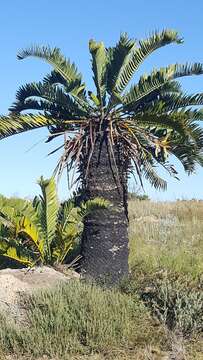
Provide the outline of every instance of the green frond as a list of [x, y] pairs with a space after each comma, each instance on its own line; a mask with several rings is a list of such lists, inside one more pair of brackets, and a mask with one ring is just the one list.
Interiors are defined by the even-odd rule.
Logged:
[[82, 216], [80, 207], [76, 207], [74, 200], [70, 199], [64, 202], [60, 207], [58, 213], [58, 219], [56, 229], [56, 239], [53, 245], [53, 256], [56, 263], [62, 263], [67, 255], [69, 251], [71, 251], [74, 247], [80, 240], [81, 235], [84, 227], [83, 220], [83, 216]]
[[30, 240], [31, 245], [34, 244], [36, 248], [39, 253], [41, 258], [43, 259], [44, 255], [44, 243], [45, 239], [42, 238], [37, 227], [31, 219], [25, 216], [22, 216], [19, 220], [19, 221], [16, 228], [16, 232], [17, 236], [23, 235], [27, 237], [26, 238]]
[[[66, 87], [68, 84], [66, 79], [58, 72], [54, 70], [53, 70], [43, 78], [43, 82], [44, 84], [53, 85], [58, 85]], [[73, 81], [77, 81], [79, 80], [75, 80]], [[72, 82], [71, 83], [72, 85]]]
[[[66, 235], [66, 233], [62, 235], [61, 242], [59, 240], [59, 236], [61, 235], [57, 235], [58, 237], [58, 241], [55, 247], [53, 247], [52, 254], [52, 258], [53, 256], [54, 263], [59, 264], [63, 263], [68, 253], [72, 250], [74, 245], [75, 245], [74, 241], [75, 237], [75, 226], [72, 226], [72, 224], [70, 224], [68, 229], [68, 233]], [[60, 230], [59, 229], [59, 234], [61, 234]], [[70, 230], [73, 229], [72, 231]]]
[[103, 42], [97, 42], [93, 40], [89, 40], [89, 48], [92, 58], [92, 66], [93, 74], [94, 74], [93, 78], [97, 91], [97, 98], [99, 99], [101, 106], [103, 106], [105, 102], [106, 88], [106, 77], [107, 59], [107, 55], [105, 47]]
[[81, 79], [82, 81], [82, 75], [78, 72], [77, 68], [74, 63], [71, 63], [69, 59], [67, 59], [60, 53], [60, 49], [56, 48], [51, 48], [48, 46], [38, 47], [40, 46], [34, 46], [20, 51], [17, 56], [19, 60], [24, 59], [28, 57], [36, 57], [44, 60], [54, 67], [54, 70], [60, 74], [67, 82], [67, 87], [71, 87], [73, 84], [77, 85], [70, 91], [72, 95], [79, 104], [85, 109], [89, 109], [88, 103], [84, 95], [85, 84], [82, 84]]
[[17, 221], [16, 210], [8, 205], [3, 207], [2, 207], [0, 211], [0, 238], [5, 239], [10, 239], [8, 238], [15, 239], [16, 235], [16, 225]]
[[25, 115], [18, 115], [4, 116], [0, 116], [0, 140], [16, 134], [22, 133], [27, 131], [49, 126], [54, 125], [58, 122], [54, 119], [48, 118], [45, 116], [40, 114], [36, 115], [32, 114], [27, 114]]
[[95, 198], [90, 200], [85, 201], [87, 202], [82, 202], [80, 205], [81, 209], [81, 213], [83, 217], [87, 216], [90, 213], [96, 210], [105, 209], [109, 208], [110, 202], [102, 198], [98, 197]]
[[[146, 97], [144, 101], [139, 103], [133, 107], [133, 112], [141, 113], [144, 111], [150, 111], [153, 109], [153, 113], [162, 114], [167, 113], [171, 111], [175, 111], [186, 108], [196, 106], [203, 105], [203, 94], [199, 94], [189, 95], [183, 93], [162, 91], [162, 87], [161, 90], [153, 93]], [[196, 120], [201, 120], [201, 111], [199, 111], [200, 118]]]
[[164, 84], [161, 89], [160, 94], [161, 95], [166, 94], [164, 95], [169, 94], [175, 94], [179, 95], [182, 94], [182, 87], [180, 83], [181, 82], [179, 82], [175, 80], [171, 81], [170, 81]]
[[86, 99], [84, 90], [85, 88], [85, 84], [82, 83], [80, 79], [72, 80], [72, 81], [68, 83], [57, 71], [53, 70], [50, 74], [46, 75], [43, 80], [44, 85], [45, 84], [57, 86], [63, 86], [65, 91], [66, 92], [79, 97], [85, 100]]
[[[134, 114], [135, 113], [142, 113], [144, 112], [154, 110], [152, 111], [160, 113], [164, 112], [167, 104], [171, 106], [170, 99], [175, 101], [175, 99], [180, 98], [184, 95], [182, 91], [181, 84], [177, 81], [169, 81], [159, 88], [151, 92], [147, 95], [144, 97], [144, 101], [143, 102], [142, 98], [138, 101], [132, 106]], [[122, 104], [122, 99], [121, 102]]]
[[7, 219], [7, 221], [9, 221], [14, 224], [16, 222], [17, 218], [17, 213], [18, 213], [17, 209], [13, 206], [9, 205], [11, 204], [7, 204], [5, 205], [0, 209], [1, 215], [1, 217], [3, 217]]
[[10, 239], [4, 239], [0, 237], [0, 255], [4, 257], [8, 258], [17, 262], [23, 265], [27, 266], [31, 266], [33, 262], [33, 259], [30, 252], [29, 254], [28, 250], [27, 252], [23, 245], [16, 243], [18, 242]]
[[[57, 263], [62, 263], [67, 255], [69, 251], [71, 251], [80, 240], [81, 236], [84, 226], [81, 215], [79, 213], [77, 208], [72, 208], [65, 219], [61, 222], [62, 221], [58, 222], [56, 230], [56, 241], [53, 247], [53, 255]], [[64, 208], [64, 211], [68, 210]]]
[[170, 65], [165, 68], [162, 68], [158, 70], [153, 70], [151, 74], [142, 76], [139, 81], [137, 85], [132, 86], [127, 94], [123, 98], [124, 109], [129, 111], [133, 111], [141, 100], [144, 101], [147, 96], [155, 91], [159, 89], [168, 82], [177, 78], [194, 75], [198, 75], [203, 74], [203, 64], [197, 63], [192, 64], [187, 64], [183, 65], [177, 64]]
[[36, 57], [46, 61], [47, 62], [53, 66], [54, 68], [68, 83], [77, 80], [75, 79], [81, 80], [82, 76], [81, 75], [78, 71], [74, 63], [71, 63], [70, 60], [65, 58], [61, 53], [59, 48], [52, 48], [48, 46], [31, 46], [31, 47], [20, 51], [16, 57], [20, 60], [24, 59], [28, 57]]
[[[158, 111], [158, 106], [161, 100], [162, 105], [162, 107], [161, 111], [163, 112], [167, 112], [176, 110], [190, 106], [196, 106], [203, 105], [203, 93], [192, 94], [192, 95], [174, 93], [166, 94], [162, 96], [160, 101], [156, 104], [155, 105], [153, 109], [156, 113], [156, 106]], [[199, 120], [203, 117], [203, 113], [202, 111], [198, 111], [199, 119]]]
[[143, 176], [147, 179], [154, 188], [160, 190], [166, 190], [167, 188], [167, 182], [163, 179], [156, 173], [155, 168], [151, 165], [149, 161], [143, 161], [142, 166], [142, 172]]
[[89, 212], [99, 209], [107, 209], [109, 207], [110, 203], [109, 201], [104, 199], [105, 198], [97, 197], [96, 198], [89, 200], [86, 201], [84, 205], [88, 212], [91, 211]]
[[195, 108], [195, 110], [192, 106], [192, 108], [183, 109], [185, 108], [178, 110], [180, 111], [173, 110], [168, 113], [173, 114], [173, 112], [178, 113], [182, 112], [180, 113], [186, 114], [187, 117], [191, 120], [198, 121], [202, 121], [203, 119], [203, 108], [197, 109], [199, 108]]
[[[12, 222], [11, 217], [6, 214], [6, 213], [7, 212], [2, 209], [0, 212], [0, 223], [1, 227], [3, 224], [3, 227], [8, 229], [12, 231], [10, 232], [14, 232], [15, 230], [15, 224]], [[1, 234], [2, 232], [2, 227], [1, 229]]]
[[203, 149], [202, 145], [201, 147], [196, 146], [193, 142], [188, 139], [183, 140], [179, 135], [175, 134], [173, 134], [171, 141], [171, 151], [176, 158], [181, 162], [183, 166], [185, 171], [189, 174], [192, 174], [196, 169], [197, 164], [198, 164], [203, 167]]
[[178, 35], [177, 31], [167, 29], [160, 32], [155, 31], [148, 39], [139, 41], [139, 47], [133, 49], [131, 56], [127, 60], [122, 67], [116, 82], [115, 92], [121, 93], [126, 87], [133, 76], [135, 72], [146, 58], [152, 53], [156, 50], [164, 46], [172, 43], [176, 43], [178, 44], [182, 43], [182, 39]]
[[61, 204], [58, 213], [58, 224], [65, 228], [69, 222], [76, 222], [76, 223], [81, 221], [81, 218], [78, 212], [78, 208], [76, 206], [74, 202], [74, 200], [70, 199]]
[[43, 232], [45, 240], [45, 245], [46, 249], [44, 252], [48, 253], [48, 256], [51, 257], [50, 248], [51, 244], [54, 240], [55, 236], [57, 221], [57, 216], [59, 205], [57, 196], [55, 180], [53, 178], [46, 180], [41, 177], [38, 182], [42, 192], [42, 196], [40, 198], [40, 208], [38, 202], [38, 205], [35, 198], [33, 205], [38, 213], [39, 219], [39, 223]]
[[0, 196], [0, 211], [5, 211], [6, 207], [7, 208], [15, 209], [15, 212], [19, 213], [26, 212], [30, 211], [31, 207], [31, 201], [26, 199], [22, 199], [17, 197], [12, 197], [8, 198], [1, 195]]
[[146, 75], [141, 77], [138, 83], [138, 84], [131, 86], [131, 87], [129, 91], [123, 98], [124, 109], [131, 111], [138, 105], [141, 100], [144, 101], [145, 98], [150, 94], [161, 88], [165, 83], [167, 80], [168, 82], [168, 75], [167, 77], [168, 71], [171, 75], [171, 68], [167, 69], [165, 73], [154, 70], [151, 75]]
[[[87, 114], [85, 110], [67, 94], [59, 87], [55, 87], [51, 86], [47, 83], [37, 82], [39, 83], [31, 83], [21, 86], [18, 90], [16, 94], [16, 101], [10, 109], [11, 111], [16, 112], [20, 112], [27, 109], [30, 109], [30, 106], [35, 106], [41, 110], [53, 112], [57, 113], [63, 112], [67, 117], [80, 116], [84, 116]], [[40, 99], [36, 102], [36, 99]]]
[[16, 101], [10, 106], [9, 110], [12, 114], [21, 113], [28, 110], [31, 111], [33, 110], [38, 111], [44, 111], [52, 113], [51, 112], [51, 111], [55, 110], [56, 106], [53, 106], [55, 105], [49, 103], [48, 101], [39, 99], [29, 99], [23, 102], [17, 101]]
[[107, 81], [107, 90], [110, 95], [112, 95], [112, 93], [116, 86], [119, 78], [119, 74], [122, 68], [126, 63], [128, 58], [132, 51], [132, 50], [135, 46], [135, 41], [130, 39], [126, 33], [121, 34], [121, 35], [119, 40], [115, 47], [109, 48], [107, 49], [108, 53], [108, 60]]
[[197, 118], [198, 120], [202, 120], [203, 119], [203, 115], [202, 111], [187, 109], [189, 110], [183, 110], [171, 112], [170, 113], [169, 115], [175, 119], [173, 120], [176, 120], [182, 122], [185, 127], [185, 136], [186, 134], [188, 135], [183, 137], [186, 139], [189, 139], [195, 144], [199, 147], [203, 148], [203, 128], [196, 122]]
[[185, 111], [175, 111], [168, 114], [159, 114], [147, 113], [142, 116], [136, 116], [135, 120], [139, 126], [147, 127], [148, 126], [156, 126], [163, 129], [168, 129], [174, 131], [178, 134], [184, 138], [191, 138], [194, 142], [198, 143], [202, 143], [203, 135], [203, 129], [194, 121], [196, 116], [198, 117], [199, 111], [195, 110], [193, 111], [187, 110]]

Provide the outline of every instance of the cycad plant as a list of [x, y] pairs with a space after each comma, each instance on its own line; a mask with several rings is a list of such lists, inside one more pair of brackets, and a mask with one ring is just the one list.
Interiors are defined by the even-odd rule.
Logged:
[[[154, 32], [149, 38], [139, 41], [131, 40], [126, 34], [122, 34], [117, 44], [108, 48], [101, 42], [90, 40], [89, 45], [93, 75], [96, 92], [86, 91], [84, 82], [74, 63], [64, 57], [58, 48], [42, 47], [34, 46], [20, 52], [17, 58], [22, 59], [32, 56], [46, 61], [53, 67], [53, 71], [40, 82], [26, 84], [17, 91], [16, 100], [12, 107], [10, 116], [0, 118], [0, 138], [46, 126], [49, 132], [48, 142], [61, 135], [63, 139], [61, 146], [63, 154], [58, 163], [56, 170], [59, 175], [66, 167], [69, 174], [72, 169], [72, 182], [79, 181], [82, 192], [89, 200], [99, 195], [111, 201], [112, 205], [111, 209], [87, 216], [82, 248], [83, 258], [83, 269], [92, 277], [109, 276], [115, 282], [128, 273], [127, 199], [127, 178], [132, 173], [142, 183], [144, 176], [156, 189], [166, 189], [166, 181], [159, 176], [157, 172], [159, 165], [171, 175], [177, 178], [177, 173], [174, 167], [169, 161], [170, 155], [174, 155], [181, 163], [188, 174], [193, 172], [196, 164], [203, 164], [202, 148], [203, 142], [203, 131], [197, 122], [203, 119], [202, 110], [192, 106], [203, 105], [203, 93], [189, 95], [183, 92], [177, 79], [187, 76], [203, 74], [203, 64], [199, 63], [174, 64], [158, 69], [154, 69], [151, 73], [141, 76], [137, 82], [129, 86], [130, 81], [145, 59], [152, 53], [163, 46], [174, 43], [180, 45], [183, 41], [174, 30], [164, 30], [160, 32]], [[23, 111], [32, 112], [23, 115]]]
[[16, 201], [12, 207], [13, 202], [8, 201], [8, 207], [5, 200], [0, 209], [0, 255], [26, 266], [32, 266], [36, 264], [43, 264], [54, 265], [63, 263], [68, 253], [79, 244], [83, 227], [84, 218], [91, 212], [99, 208], [104, 208], [108, 205], [107, 201], [97, 198], [81, 203], [80, 206], [76, 206], [75, 201], [71, 199], [61, 204], [58, 201], [55, 182], [53, 178], [46, 180], [41, 177], [38, 183], [41, 189], [42, 195], [35, 197], [32, 203], [24, 201], [24, 206], [22, 206], [23, 200]]

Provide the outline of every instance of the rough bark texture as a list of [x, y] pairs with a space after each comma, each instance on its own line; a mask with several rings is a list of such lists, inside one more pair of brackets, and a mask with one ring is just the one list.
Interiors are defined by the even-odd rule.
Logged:
[[[99, 210], [87, 218], [85, 222], [85, 229], [82, 244], [82, 272], [87, 276], [111, 284], [115, 283], [128, 274], [128, 234], [127, 232], [128, 222], [125, 204], [127, 204], [127, 181], [125, 167], [119, 156], [119, 152], [115, 150], [116, 158], [120, 174], [121, 185], [119, 191], [113, 175], [109, 161], [106, 145], [103, 145], [101, 153], [99, 165], [98, 164], [98, 159], [99, 145], [95, 149], [94, 154], [91, 160], [87, 183], [85, 187], [85, 192], [88, 198], [94, 198], [98, 196], [110, 201], [111, 205], [109, 209]], [[113, 169], [115, 174], [115, 166]]]

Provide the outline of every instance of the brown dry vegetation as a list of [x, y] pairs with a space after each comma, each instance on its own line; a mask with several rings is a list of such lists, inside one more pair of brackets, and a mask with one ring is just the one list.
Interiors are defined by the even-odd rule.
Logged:
[[129, 205], [130, 221], [129, 233], [130, 239], [130, 263], [131, 269], [143, 263], [146, 270], [164, 269], [187, 274], [194, 277], [203, 274], [203, 263], [202, 259], [203, 253], [203, 201], [197, 201], [192, 201], [163, 202], [141, 201], [131, 201]]

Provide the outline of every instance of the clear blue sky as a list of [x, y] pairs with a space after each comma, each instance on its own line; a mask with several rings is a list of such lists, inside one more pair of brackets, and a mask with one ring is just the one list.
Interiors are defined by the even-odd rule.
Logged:
[[[64, 54], [76, 62], [88, 85], [92, 86], [90, 66], [90, 59], [88, 51], [88, 39], [93, 38], [104, 41], [107, 46], [113, 45], [117, 40], [121, 32], [127, 31], [130, 36], [138, 39], [146, 36], [154, 29], [173, 28], [179, 31], [185, 41], [184, 45], [169, 46], [158, 51], [147, 60], [141, 69], [142, 73], [148, 71], [152, 68], [176, 62], [196, 61], [203, 62], [203, 28], [202, 24], [203, 0], [186, 1], [182, 0], [171, 0], [166, 2], [162, 0], [144, 0], [140, 1], [132, 0], [107, 0], [100, 1], [90, 0], [86, 1], [80, 0], [75, 1], [61, 0], [57, 1], [45, 0], [37, 0], [33, 1], [23, 0], [14, 1], [8, 0], [1, 3], [0, 22], [1, 45], [0, 68], [1, 76], [0, 113], [4, 115], [15, 98], [15, 92], [20, 85], [26, 82], [37, 81], [50, 70], [48, 65], [36, 59], [28, 59], [24, 61], [17, 61], [16, 54], [19, 49], [35, 44], [57, 46], [61, 48]], [[0, 182], [0, 193], [7, 195], [31, 196], [39, 191], [35, 181], [41, 175], [50, 176], [57, 160], [57, 156], [47, 157], [46, 154], [55, 146], [42, 143], [47, 134], [44, 129], [13, 137], [0, 142], [0, 167], [1, 171]], [[197, 174], [188, 178], [180, 169], [181, 182], [169, 180], [168, 191], [164, 193], [156, 192], [146, 184], [146, 192], [155, 199], [196, 198], [203, 198], [203, 169], [198, 169]], [[201, 77], [191, 77], [183, 81], [184, 88], [189, 92], [199, 91], [203, 92], [203, 76]], [[59, 188], [61, 198], [65, 198], [68, 194], [66, 182], [63, 178]], [[31, 146], [40, 141], [39, 145], [28, 151]]]

